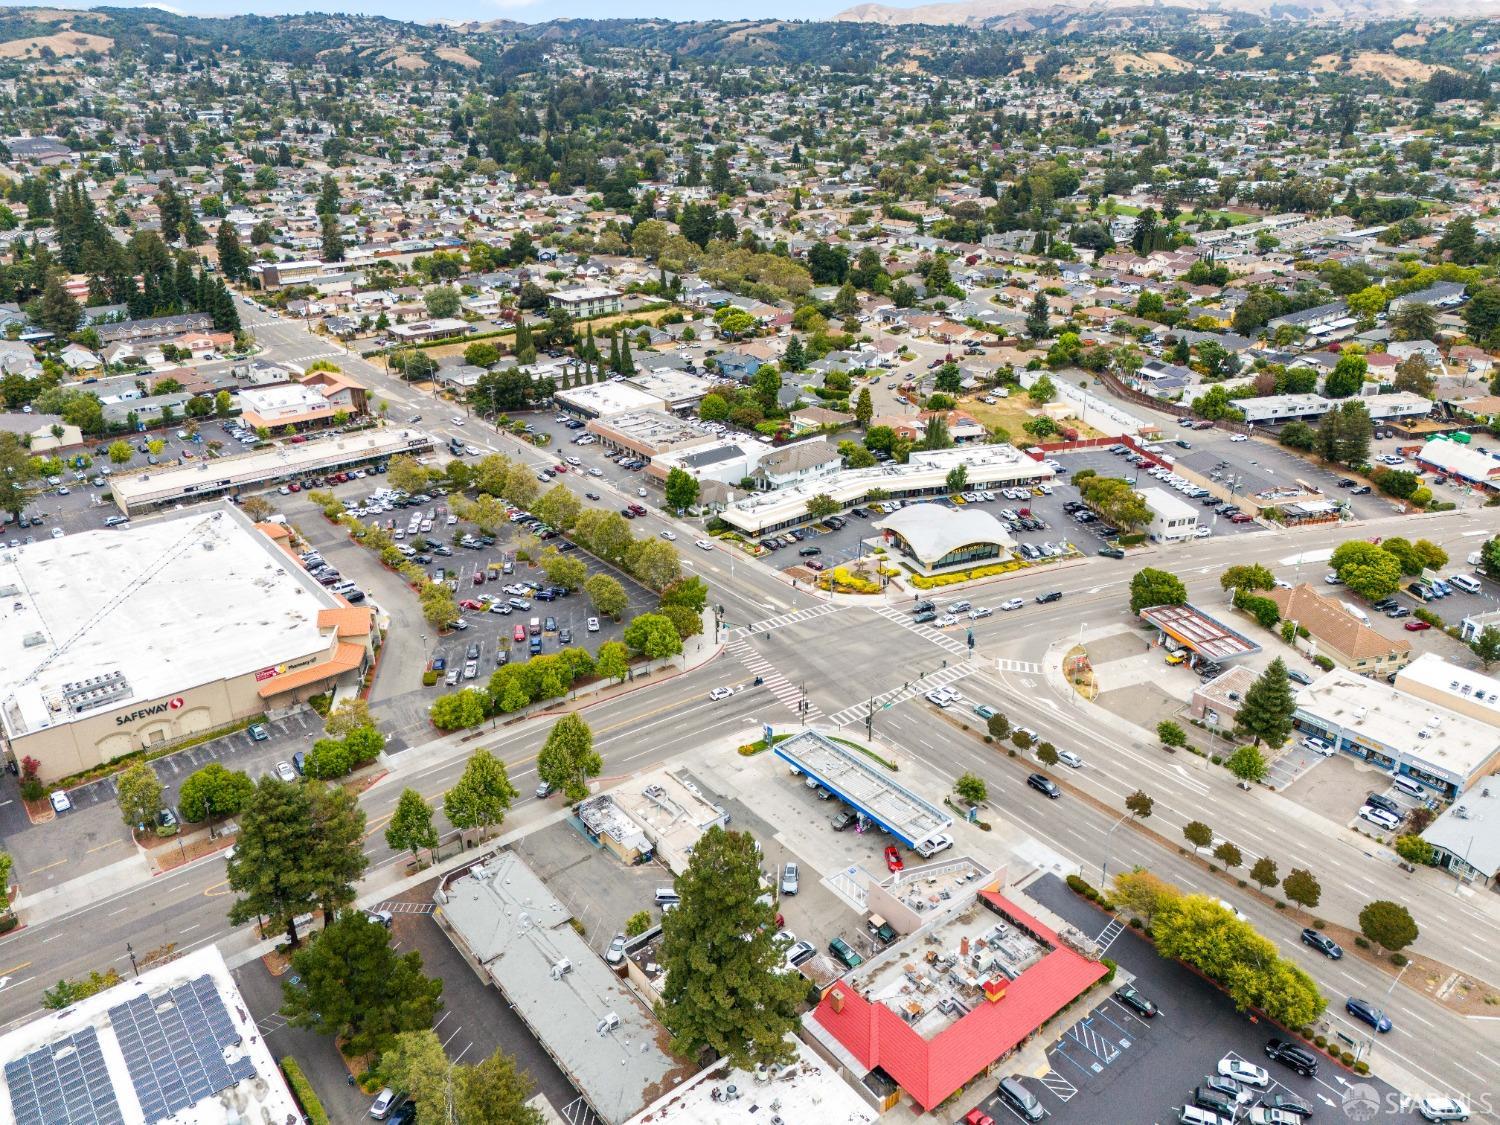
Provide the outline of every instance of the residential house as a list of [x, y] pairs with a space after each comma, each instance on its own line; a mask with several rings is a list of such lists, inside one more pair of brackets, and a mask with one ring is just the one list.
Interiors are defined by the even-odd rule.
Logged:
[[1394, 639], [1365, 623], [1343, 603], [1322, 595], [1311, 585], [1304, 583], [1290, 590], [1279, 587], [1265, 593], [1276, 604], [1283, 620], [1295, 621], [1310, 634], [1309, 651], [1324, 655], [1359, 675], [1382, 678], [1404, 666], [1411, 658], [1410, 645], [1404, 640]]

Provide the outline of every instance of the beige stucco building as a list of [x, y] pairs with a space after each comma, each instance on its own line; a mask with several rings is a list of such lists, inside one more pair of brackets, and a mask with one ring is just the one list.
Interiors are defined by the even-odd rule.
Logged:
[[143, 748], [165, 747], [188, 737], [280, 709], [358, 677], [372, 658], [375, 640], [372, 610], [352, 607], [313, 581], [283, 546], [287, 531], [278, 525], [255, 526], [231, 504], [136, 528], [88, 531], [0, 552], [0, 743], [11, 759], [36, 758], [44, 782], [62, 778]]

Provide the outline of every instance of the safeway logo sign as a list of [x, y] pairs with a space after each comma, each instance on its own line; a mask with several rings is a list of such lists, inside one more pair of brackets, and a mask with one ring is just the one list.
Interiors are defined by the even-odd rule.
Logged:
[[137, 720], [172, 711], [176, 711], [185, 706], [185, 699], [181, 697], [175, 697], [168, 701], [139, 709], [128, 713], [116, 716], [115, 720], [117, 725], [127, 725]]

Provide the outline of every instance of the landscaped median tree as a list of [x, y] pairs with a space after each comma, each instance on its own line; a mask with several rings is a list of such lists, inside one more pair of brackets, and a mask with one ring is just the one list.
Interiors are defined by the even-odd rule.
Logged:
[[1249, 877], [1265, 890], [1277, 884], [1279, 880], [1277, 865], [1274, 860], [1269, 857], [1262, 857], [1252, 866]]
[[1187, 823], [1183, 829], [1183, 834], [1189, 843], [1193, 844], [1195, 849], [1200, 849], [1209, 846], [1213, 839], [1213, 831], [1207, 824], [1195, 820]]
[[681, 903], [664, 916], [658, 958], [666, 972], [656, 1014], [672, 1035], [672, 1052], [689, 1059], [723, 1058], [739, 1069], [785, 1061], [791, 1054], [791, 1039], [808, 986], [799, 974], [782, 972], [785, 950], [776, 937], [775, 906], [762, 896], [759, 850], [750, 834], [713, 827], [700, 837], [676, 886]]
[[1004, 714], [996, 713], [987, 719], [987, 730], [992, 738], [1001, 739], [1008, 737], [1011, 728], [1009, 720]]
[[539, 778], [562, 791], [569, 802], [582, 801], [588, 794], [588, 779], [602, 773], [602, 759], [593, 746], [592, 732], [587, 723], [576, 714], [567, 714], [556, 721], [538, 755], [537, 770]]
[[1364, 937], [1379, 949], [1394, 952], [1400, 951], [1413, 943], [1419, 935], [1419, 929], [1406, 907], [1390, 900], [1376, 900], [1364, 907], [1359, 914], [1360, 929]]
[[1282, 888], [1288, 900], [1293, 902], [1306, 909], [1310, 909], [1318, 905], [1321, 898], [1321, 887], [1317, 879], [1307, 869], [1292, 869], [1282, 881]]
[[326, 926], [308, 946], [292, 955], [293, 978], [283, 981], [283, 1013], [289, 1024], [343, 1039], [343, 1049], [352, 1056], [377, 1053], [391, 1045], [398, 1034], [430, 1028], [439, 1009], [443, 980], [425, 977], [420, 953], [413, 951], [399, 957], [391, 947], [389, 929], [357, 910], [344, 912], [335, 922]]
[[1137, 790], [1125, 799], [1124, 804], [1127, 810], [1140, 821], [1150, 817], [1154, 809], [1154, 800], [1142, 791]]
[[1213, 854], [1226, 868], [1231, 870], [1240, 866], [1244, 860], [1241, 850], [1235, 845], [1228, 841], [1222, 841], [1214, 850]]
[[470, 758], [459, 780], [444, 796], [444, 815], [454, 827], [463, 830], [481, 829], [485, 836], [502, 823], [508, 809], [519, 794], [509, 779], [504, 764], [485, 749], [478, 749]]
[[1130, 588], [1130, 609], [1132, 614], [1137, 614], [1144, 608], [1162, 605], [1181, 605], [1187, 602], [1187, 592], [1184, 583], [1175, 575], [1163, 570], [1152, 568], [1143, 568], [1132, 577]]

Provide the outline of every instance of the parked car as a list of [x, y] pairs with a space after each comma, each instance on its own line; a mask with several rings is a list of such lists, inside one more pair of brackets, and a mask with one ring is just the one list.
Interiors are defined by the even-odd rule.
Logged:
[[893, 873], [898, 873], [904, 869], [904, 863], [900, 855], [899, 851], [895, 845], [888, 845], [884, 852], [884, 858], [889, 871]]
[[797, 863], [787, 863], [783, 869], [780, 885], [781, 895], [797, 895], [799, 888], [799, 869]]
[[60, 790], [52, 792], [49, 796], [49, 800], [52, 808], [55, 814], [61, 814], [70, 811], [73, 807], [70, 799], [66, 792]]
[[1132, 986], [1127, 984], [1115, 990], [1114, 995], [1117, 1000], [1143, 1017], [1152, 1018], [1159, 1012], [1156, 1005]]
[[1282, 1063], [1305, 1077], [1316, 1075], [1319, 1065], [1317, 1056], [1309, 1049], [1299, 1044], [1278, 1038], [1271, 1038], [1266, 1044], [1265, 1053], [1268, 1058]]
[[829, 952], [835, 959], [847, 969], [854, 969], [863, 963], [863, 958], [856, 952], [840, 937], [835, 937], [829, 941]]
[[1217, 1069], [1219, 1074], [1232, 1079], [1241, 1084], [1263, 1089], [1269, 1085], [1270, 1075], [1264, 1068], [1237, 1057], [1227, 1056], [1219, 1061]]
[[605, 954], [606, 963], [612, 966], [618, 965], [623, 962], [626, 942], [626, 935], [618, 932], [613, 938]]

